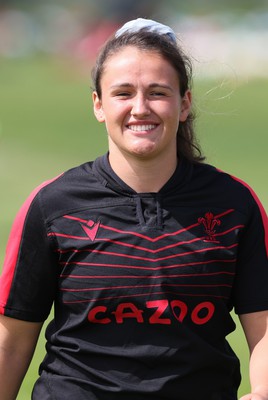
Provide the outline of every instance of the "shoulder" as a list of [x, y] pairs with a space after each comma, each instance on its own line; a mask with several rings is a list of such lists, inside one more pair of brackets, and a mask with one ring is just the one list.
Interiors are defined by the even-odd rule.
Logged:
[[245, 181], [229, 173], [219, 169], [212, 165], [203, 163], [195, 164], [193, 168], [193, 179], [196, 183], [195, 184], [206, 190], [206, 193], [211, 197], [217, 198], [218, 201], [222, 203], [228, 203], [238, 210], [248, 213], [252, 208], [256, 208], [260, 210], [262, 214], [265, 214], [263, 207], [257, 195], [252, 187]]
[[52, 214], [57, 210], [72, 207], [71, 200], [80, 196], [85, 190], [85, 188], [91, 188], [96, 180], [92, 172], [92, 162], [87, 162], [64, 172], [53, 178], [43, 182], [32, 191], [23, 204], [19, 212], [25, 215], [31, 213], [39, 212], [45, 217]]
[[254, 190], [246, 182], [239, 178], [210, 164], [201, 163], [194, 165], [194, 173], [195, 177], [199, 179], [201, 182], [215, 186], [218, 190], [221, 186], [225, 191], [226, 189], [226, 194], [236, 192], [234, 191], [240, 192], [245, 195], [247, 194], [250, 196], [256, 196]]
[[42, 183], [36, 190], [39, 192], [49, 193], [53, 194], [53, 190], [64, 190], [68, 191], [80, 184], [81, 185], [86, 184], [84, 182], [94, 178], [92, 171], [92, 166], [93, 162], [89, 161], [78, 166], [72, 168], [64, 172], [53, 178]]

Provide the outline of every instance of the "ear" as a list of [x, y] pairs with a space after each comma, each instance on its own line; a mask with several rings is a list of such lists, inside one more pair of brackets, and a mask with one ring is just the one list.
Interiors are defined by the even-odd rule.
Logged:
[[180, 116], [179, 120], [182, 122], [185, 122], [191, 110], [192, 100], [192, 95], [190, 90], [187, 90], [183, 98], [182, 97], [181, 106]]
[[99, 123], [100, 122], [104, 122], [105, 120], [104, 112], [103, 112], [101, 99], [99, 97], [96, 91], [94, 91], [92, 95], [93, 105], [94, 112], [95, 116]]

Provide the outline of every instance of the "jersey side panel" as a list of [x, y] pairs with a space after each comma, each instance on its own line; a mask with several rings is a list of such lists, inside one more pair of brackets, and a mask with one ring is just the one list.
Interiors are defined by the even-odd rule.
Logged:
[[4, 262], [2, 275], [0, 279], [0, 314], [5, 314], [5, 309], [13, 280], [19, 253], [24, 226], [25, 221], [30, 207], [34, 199], [40, 191], [43, 188], [58, 179], [61, 175], [49, 180], [44, 182], [35, 189], [30, 195], [24, 203], [17, 215], [14, 221], [10, 234], [7, 245], [6, 256]]
[[249, 185], [242, 180], [233, 176], [232, 177], [233, 179], [239, 182], [249, 190], [254, 199], [258, 206], [262, 219], [264, 228], [265, 236], [265, 241], [266, 253], [268, 257], [268, 220], [266, 212], [256, 193], [254, 191]]

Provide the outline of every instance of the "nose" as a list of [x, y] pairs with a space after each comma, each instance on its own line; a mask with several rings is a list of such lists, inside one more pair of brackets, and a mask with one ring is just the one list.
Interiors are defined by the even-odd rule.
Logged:
[[133, 99], [131, 113], [132, 116], [139, 117], [148, 116], [150, 113], [150, 108], [148, 99], [142, 94], [137, 94]]

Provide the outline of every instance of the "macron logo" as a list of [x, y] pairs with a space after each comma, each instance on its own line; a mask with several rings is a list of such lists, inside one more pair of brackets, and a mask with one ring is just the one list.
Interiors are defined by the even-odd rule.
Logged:
[[91, 240], [92, 242], [95, 240], [98, 230], [100, 223], [100, 221], [95, 223], [94, 221], [90, 220], [84, 223], [81, 223], [81, 226], [86, 234]]

